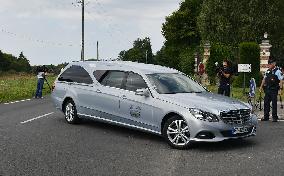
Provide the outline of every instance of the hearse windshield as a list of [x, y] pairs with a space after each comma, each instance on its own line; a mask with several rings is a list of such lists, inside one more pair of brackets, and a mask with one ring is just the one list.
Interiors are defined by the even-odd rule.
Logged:
[[176, 73], [156, 73], [154, 74], [147, 74], [147, 76], [153, 86], [155, 86], [158, 93], [163, 94], [167, 94], [186, 93], [199, 93], [208, 91], [190, 78], [182, 74]]

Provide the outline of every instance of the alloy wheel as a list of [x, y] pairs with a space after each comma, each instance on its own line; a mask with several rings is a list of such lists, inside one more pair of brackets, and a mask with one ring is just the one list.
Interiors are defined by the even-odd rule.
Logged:
[[66, 105], [65, 112], [65, 117], [68, 122], [72, 122], [74, 119], [74, 115], [75, 115], [74, 111], [74, 107], [72, 103], [70, 102]]
[[170, 142], [174, 145], [180, 146], [184, 146], [188, 144], [190, 141], [190, 135], [189, 128], [187, 124], [184, 120], [179, 119], [172, 121], [172, 122], [167, 128], [167, 136]]

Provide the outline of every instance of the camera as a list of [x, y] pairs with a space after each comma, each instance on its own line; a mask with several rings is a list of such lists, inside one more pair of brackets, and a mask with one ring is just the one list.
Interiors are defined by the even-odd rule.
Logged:
[[221, 75], [224, 70], [223, 66], [222, 66], [217, 62], [216, 61], [215, 66], [216, 66], [215, 71], [218, 75], [218, 76], [222, 76]]
[[237, 76], [239, 75], [238, 71], [237, 64], [233, 64], [232, 62], [227, 61], [227, 67], [223, 67], [223, 65], [222, 65], [217, 62], [215, 64], [216, 68], [215, 69], [216, 75], [217, 73], [220, 77], [222, 73], [222, 72], [227, 71], [229, 71], [231, 75]]

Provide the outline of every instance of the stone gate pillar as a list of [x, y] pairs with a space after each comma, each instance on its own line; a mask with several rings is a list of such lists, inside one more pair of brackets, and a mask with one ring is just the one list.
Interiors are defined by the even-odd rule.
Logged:
[[204, 50], [202, 63], [204, 64], [205, 73], [202, 75], [202, 79], [201, 81], [202, 85], [210, 85], [208, 78], [206, 67], [208, 60], [210, 56], [210, 50], [211, 46], [209, 41], [207, 41], [204, 45]]
[[268, 42], [270, 41], [266, 38], [268, 38], [268, 34], [266, 32], [264, 35], [264, 40], [261, 41], [263, 42], [259, 45], [260, 47], [260, 71], [263, 75], [264, 73], [264, 72], [268, 70], [268, 62], [270, 55], [270, 48], [273, 46]]
[[206, 42], [204, 45], [204, 49], [203, 62], [204, 66], [205, 64], [205, 70], [206, 68], [207, 62], [210, 56], [210, 50], [211, 46], [209, 42]]

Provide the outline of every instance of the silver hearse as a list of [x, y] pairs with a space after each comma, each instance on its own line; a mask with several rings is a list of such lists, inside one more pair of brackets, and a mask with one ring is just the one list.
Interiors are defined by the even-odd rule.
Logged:
[[114, 61], [88, 61], [86, 62], [75, 62], [68, 64], [55, 81], [52, 95], [52, 99], [56, 107], [64, 112], [66, 121], [71, 124], [78, 123], [83, 118], [92, 118], [92, 119], [162, 135], [165, 139], [172, 147], [182, 149], [187, 148], [192, 142], [197, 141], [213, 142], [222, 141], [228, 139], [242, 138], [256, 135], [257, 117], [251, 113], [251, 108], [242, 102], [223, 96], [212, 93], [201, 86], [191, 78], [180, 72], [174, 69], [155, 65], [132, 62]]

